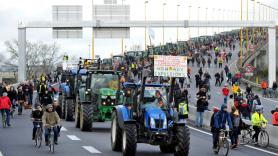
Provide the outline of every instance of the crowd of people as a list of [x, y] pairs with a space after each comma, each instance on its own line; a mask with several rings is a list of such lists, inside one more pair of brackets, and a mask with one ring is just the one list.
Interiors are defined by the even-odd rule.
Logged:
[[[28, 81], [18, 84], [16, 88], [13, 86], [7, 85], [4, 83], [0, 83], [0, 110], [3, 120], [4, 116], [8, 127], [11, 127], [11, 122], [10, 120], [17, 107], [18, 115], [22, 115], [24, 109], [27, 110], [32, 108], [31, 115], [31, 120], [33, 121], [32, 138], [34, 141], [38, 123], [39, 124], [46, 129], [44, 129], [45, 137], [45, 142], [47, 146], [48, 144], [49, 127], [54, 126], [54, 141], [57, 145], [57, 138], [59, 134], [60, 128], [60, 118], [57, 112], [57, 106], [54, 105], [54, 96], [56, 93], [55, 89], [50, 85], [50, 83], [44, 75], [42, 75], [40, 81], [39, 85], [37, 87], [37, 95], [35, 100], [34, 97], [34, 84], [32, 81]], [[26, 111], [27, 113], [30, 111]]]

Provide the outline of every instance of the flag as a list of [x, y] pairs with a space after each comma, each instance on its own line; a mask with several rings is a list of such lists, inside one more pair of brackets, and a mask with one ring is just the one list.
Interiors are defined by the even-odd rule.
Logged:
[[148, 29], [149, 36], [153, 39], [155, 39], [155, 33], [153, 29], [151, 28]]

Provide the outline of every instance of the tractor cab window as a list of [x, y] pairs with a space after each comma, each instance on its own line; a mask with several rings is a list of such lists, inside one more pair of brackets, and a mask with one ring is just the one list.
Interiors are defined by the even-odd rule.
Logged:
[[159, 102], [160, 100], [160, 104], [162, 99], [163, 102], [165, 106], [167, 103], [167, 92], [165, 87], [145, 87], [144, 95], [143, 99], [143, 103], [147, 106], [150, 105], [159, 106]]
[[119, 79], [118, 75], [108, 74], [94, 74], [92, 75], [92, 79], [91, 88], [95, 89], [93, 90], [98, 90], [102, 88], [109, 88], [114, 90], [118, 90], [119, 83], [118, 80]]

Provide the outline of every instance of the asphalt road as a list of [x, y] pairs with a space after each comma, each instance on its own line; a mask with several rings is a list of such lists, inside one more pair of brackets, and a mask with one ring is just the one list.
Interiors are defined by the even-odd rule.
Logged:
[[[112, 152], [110, 144], [110, 122], [100, 123], [95, 123], [94, 127], [92, 132], [82, 132], [78, 129], [74, 127], [74, 122], [63, 122], [64, 129], [63, 127], [59, 140], [59, 144], [54, 148], [56, 149], [54, 155], [65, 156], [96, 156], [100, 155], [105, 156], [119, 156], [122, 154], [117, 152]], [[31, 137], [32, 123], [29, 118], [30, 111], [25, 111], [21, 117], [16, 115], [12, 122], [12, 127], [7, 128], [3, 129], [1, 126], [0, 131], [0, 156], [23, 156], [21, 155], [35, 156], [39, 155], [42, 156], [53, 155], [48, 151], [48, 147], [43, 146], [39, 149], [34, 146]], [[208, 132], [201, 130], [196, 130], [192, 126], [191, 131], [191, 141], [190, 156], [214, 156], [212, 149], [212, 139]], [[241, 146], [235, 150], [231, 150], [229, 155], [234, 156], [263, 156], [278, 155], [276, 151], [259, 151], [262, 149], [255, 149], [243, 146]], [[158, 147], [144, 144], [138, 144], [137, 151], [137, 156], [169, 156], [174, 154], [162, 154]]]

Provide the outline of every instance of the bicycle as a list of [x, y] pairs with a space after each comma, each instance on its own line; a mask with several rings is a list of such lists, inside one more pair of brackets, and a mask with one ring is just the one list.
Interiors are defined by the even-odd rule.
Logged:
[[55, 150], [54, 145], [55, 147], [54, 136], [54, 128], [58, 126], [50, 126], [50, 128], [48, 128], [49, 132], [49, 137], [48, 135], [49, 140], [48, 138], [49, 142], [49, 152], [55, 153], [54, 152]]
[[215, 152], [215, 154], [218, 154], [221, 150], [221, 152], [223, 156], [227, 156], [229, 152], [230, 145], [228, 140], [227, 133], [230, 131], [228, 130], [221, 129], [219, 135], [218, 143], [217, 146], [217, 150], [213, 152]]
[[[251, 127], [251, 125], [245, 125], [245, 126], [241, 131], [241, 136], [239, 137], [240, 141], [241, 146], [242, 145], [251, 144], [256, 144], [256, 143], [253, 139], [253, 134], [254, 136], [255, 132]], [[269, 135], [267, 131], [264, 129], [266, 129], [266, 125], [268, 124], [265, 123], [261, 123], [261, 129], [259, 133], [258, 138], [259, 139], [257, 145], [261, 146], [262, 147], [267, 148], [269, 145]]]
[[43, 130], [41, 126], [42, 122], [43, 121], [33, 121], [38, 124], [35, 126], [37, 127], [35, 135], [35, 147], [36, 145], [39, 149], [41, 147], [42, 139], [42, 134]]
[[7, 118], [5, 110], [1, 110], [2, 120], [2, 124], [3, 128], [6, 128], [7, 126]]

